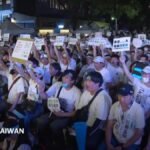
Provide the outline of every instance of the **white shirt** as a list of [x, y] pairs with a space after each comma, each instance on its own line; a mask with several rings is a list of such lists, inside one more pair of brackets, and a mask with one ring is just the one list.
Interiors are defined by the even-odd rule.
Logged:
[[[18, 94], [23, 93], [27, 93], [27, 88], [28, 86], [26, 82], [23, 78], [20, 78], [13, 86], [10, 91], [8, 95], [8, 97], [7, 102], [11, 104], [14, 104], [15, 103], [17, 99], [16, 99]], [[8, 89], [9, 89], [14, 80], [20, 76], [19, 74], [13, 81], [12, 76], [13, 75], [9, 75], [8, 80]], [[22, 101], [21, 99], [18, 103], [18, 104], [22, 103]]]
[[[128, 110], [125, 112], [123, 112], [121, 106], [119, 102], [116, 102], [116, 103], [112, 105], [109, 116], [109, 120], [114, 120], [115, 122], [113, 128], [113, 132], [117, 140], [121, 143], [126, 143], [133, 135], [136, 128], [139, 129], [143, 129], [145, 125], [144, 116], [144, 112], [142, 108], [138, 103], [134, 102], [133, 103], [129, 110]], [[134, 143], [136, 144], [140, 144], [141, 139]]]
[[[103, 121], [106, 121], [109, 113], [110, 108], [112, 104], [112, 100], [108, 94], [105, 90], [102, 90], [95, 98], [90, 106], [88, 120], [87, 119], [87, 124], [88, 126], [92, 126], [96, 120], [97, 119], [99, 119]], [[77, 110], [80, 109], [88, 104], [91, 99], [92, 99], [93, 95], [91, 95], [89, 91], [84, 91], [82, 95], [81, 96], [80, 100], [77, 104], [76, 102], [76, 108]]]
[[50, 79], [51, 77], [49, 67], [50, 69], [50, 64], [45, 65], [41, 64], [40, 63], [40, 67], [43, 69], [44, 73], [43, 79], [46, 84], [49, 84], [50, 83]]
[[136, 102], [140, 104], [143, 108], [145, 112], [149, 111], [150, 109], [150, 87], [148, 87], [139, 80], [140, 79], [134, 78], [133, 84], [135, 92], [134, 90], [134, 94]]
[[112, 83], [115, 85], [122, 81], [124, 81], [124, 73], [122, 68], [118, 66], [119, 67], [115, 67], [109, 63], [107, 65], [107, 69], [108, 69], [112, 77]]
[[71, 58], [71, 59], [68, 65], [64, 65], [60, 60], [59, 64], [60, 62], [61, 71], [63, 72], [67, 69], [75, 70], [76, 68], [76, 61], [75, 60]]
[[[81, 93], [79, 89], [75, 86], [74, 86], [69, 90], [64, 89], [66, 88], [62, 88], [62, 90], [60, 92], [59, 96], [59, 100], [61, 108], [61, 110], [68, 112], [72, 112], [75, 108], [75, 104], [78, 100], [79, 101]], [[58, 92], [59, 89], [58, 89], [55, 95], [55, 97], [57, 96]]]

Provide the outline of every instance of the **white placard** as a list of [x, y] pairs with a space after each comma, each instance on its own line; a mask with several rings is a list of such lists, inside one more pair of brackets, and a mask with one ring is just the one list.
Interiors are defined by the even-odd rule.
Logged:
[[102, 37], [102, 32], [96, 32], [95, 35], [95, 37]]
[[96, 37], [91, 39], [90, 39], [88, 43], [88, 45], [95, 46], [106, 45], [107, 41], [105, 38]]
[[76, 33], [76, 37], [79, 41], [80, 39], [80, 33]]
[[61, 110], [60, 107], [60, 103], [58, 98], [52, 97], [48, 99], [47, 103], [48, 109], [52, 112], [57, 112]]
[[65, 36], [58, 36], [57, 35], [56, 40], [54, 44], [54, 46], [63, 46], [65, 41]]
[[0, 42], [2, 39], [2, 31], [0, 29]]
[[107, 31], [106, 36], [109, 37], [110, 37], [112, 33], [109, 31]]
[[145, 40], [146, 38], [146, 34], [138, 34], [137, 37], [142, 40]]
[[20, 60], [19, 63], [21, 60], [21, 64], [22, 63], [27, 61], [31, 51], [33, 44], [33, 40], [29, 39], [20, 39], [22, 38], [18, 39], [13, 52], [12, 55], [13, 59], [17, 61]]
[[141, 39], [137, 38], [134, 38], [132, 42], [132, 43], [135, 48], [139, 48], [142, 47], [143, 43]]
[[5, 41], [5, 42], [9, 41], [10, 34], [9, 33], [5, 33], [4, 35], [3, 33], [3, 41]]
[[29, 34], [20, 34], [20, 38], [25, 38], [30, 39], [31, 37], [31, 35]]
[[129, 51], [130, 51], [130, 49], [131, 37], [125, 37], [121, 38], [115, 38], [113, 41], [113, 47], [112, 51], [115, 52]]
[[5, 43], [2, 41], [0, 43], [0, 47], [3, 47]]
[[35, 39], [34, 43], [37, 49], [40, 50], [41, 50], [43, 44], [44, 45], [45, 45], [44, 40], [44, 38], [39, 39], [41, 38], [35, 38]]
[[77, 38], [70, 38], [69, 40], [69, 44], [72, 45], [76, 45], [76, 44], [78, 40]]
[[150, 40], [146, 39], [144, 40], [143, 41], [143, 46], [150, 45]]

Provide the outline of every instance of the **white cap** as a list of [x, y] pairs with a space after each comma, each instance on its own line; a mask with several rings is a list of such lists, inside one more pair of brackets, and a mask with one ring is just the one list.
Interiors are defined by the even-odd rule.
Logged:
[[105, 63], [105, 61], [103, 57], [99, 56], [98, 56], [94, 58], [94, 62], [97, 63]]
[[37, 66], [34, 70], [34, 72], [38, 74], [43, 76], [44, 74], [44, 70], [42, 68], [38, 67]]
[[150, 66], [146, 66], [143, 70], [144, 73], [146, 73], [150, 74]]

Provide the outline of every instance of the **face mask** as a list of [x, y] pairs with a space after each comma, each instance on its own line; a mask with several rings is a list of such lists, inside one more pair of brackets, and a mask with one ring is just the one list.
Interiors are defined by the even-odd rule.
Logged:
[[15, 69], [11, 69], [9, 73], [12, 75], [14, 75], [16, 73]]
[[67, 88], [69, 88], [69, 85], [67, 83], [63, 83], [62, 86], [62, 87]]
[[142, 80], [144, 83], [148, 83], [149, 82], [149, 78], [145, 77], [143, 77]]

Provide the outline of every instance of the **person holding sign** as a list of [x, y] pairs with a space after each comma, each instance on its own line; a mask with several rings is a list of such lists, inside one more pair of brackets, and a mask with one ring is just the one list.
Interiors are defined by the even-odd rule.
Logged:
[[59, 62], [61, 67], [61, 71], [63, 72], [68, 69], [75, 70], [76, 70], [76, 62], [72, 57], [71, 53], [69, 49], [66, 49], [65, 45], [64, 48], [63, 46], [64, 50], [63, 52], [59, 52], [57, 48], [55, 46], [54, 48], [57, 58], [58, 62]]
[[[60, 107], [60, 111], [56, 111], [48, 113], [35, 120], [36, 127], [38, 131], [41, 134], [39, 134], [42, 140], [43, 139], [45, 135], [42, 138], [42, 133], [43, 131], [47, 126], [49, 123], [50, 135], [49, 135], [51, 138], [51, 142], [55, 141], [56, 145], [54, 146], [61, 146], [58, 148], [55, 147], [55, 149], [59, 149], [64, 147], [64, 143], [65, 143], [63, 134], [62, 130], [67, 127], [69, 123], [71, 118], [74, 114], [75, 110], [75, 103], [78, 102], [79, 99], [81, 94], [80, 90], [74, 85], [76, 78], [75, 72], [72, 70], [67, 70], [63, 73], [62, 78], [62, 83], [59, 84], [59, 86], [56, 86], [56, 83], [51, 86], [46, 93], [44, 91], [40, 91], [40, 95], [44, 98], [49, 98], [52, 100], [54, 99], [50, 97], [55, 96], [55, 98], [59, 99]], [[54, 89], [55, 87], [55, 91]]]

